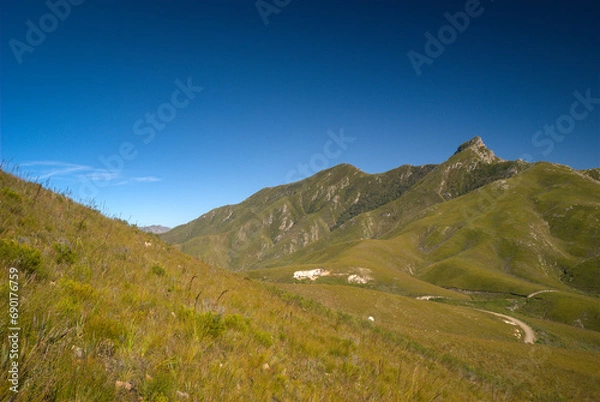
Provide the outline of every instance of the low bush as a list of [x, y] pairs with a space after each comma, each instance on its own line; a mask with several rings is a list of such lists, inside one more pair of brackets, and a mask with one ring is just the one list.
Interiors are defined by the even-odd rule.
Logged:
[[42, 265], [42, 260], [41, 253], [36, 249], [26, 244], [19, 244], [17, 241], [13, 240], [0, 239], [0, 262], [7, 265], [12, 266], [31, 274], [37, 272]]

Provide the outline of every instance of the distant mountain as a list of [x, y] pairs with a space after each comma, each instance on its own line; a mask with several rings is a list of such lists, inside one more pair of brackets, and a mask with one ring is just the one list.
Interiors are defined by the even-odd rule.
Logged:
[[[382, 174], [367, 174], [348, 164], [339, 165], [299, 182], [261, 190], [240, 204], [218, 208], [185, 225], [179, 226], [162, 236], [166, 241], [180, 245], [181, 249], [206, 261], [233, 270], [254, 269], [318, 243], [334, 242], [381, 237], [427, 207], [462, 195], [495, 180], [508, 178], [529, 167], [525, 162], [504, 162], [487, 149], [479, 136], [460, 146], [453, 157], [441, 165], [403, 166]], [[380, 208], [391, 209], [377, 216], [369, 214]]]
[[163, 234], [171, 230], [171, 228], [159, 225], [153, 225], [149, 226], [146, 226], [138, 228], [144, 232], [155, 234]]
[[546, 318], [600, 330], [600, 310], [596, 299], [600, 294], [600, 183], [597, 169], [578, 171], [557, 164], [502, 160], [486, 147], [481, 138], [476, 137], [460, 146], [448, 160], [438, 165], [404, 166], [382, 174], [369, 175], [350, 165], [339, 165], [296, 183], [261, 190], [241, 203], [216, 209], [185, 225], [174, 228], [162, 238], [204, 261], [232, 270], [250, 270], [253, 277], [276, 282], [296, 282], [294, 271], [322, 268], [330, 277], [316, 280], [349, 285], [348, 276], [369, 271], [368, 286], [373, 289], [413, 296], [432, 294], [447, 295], [448, 290], [465, 293], [481, 292], [500, 295], [527, 295], [543, 289], [563, 290], [571, 295], [562, 297], [547, 295]]

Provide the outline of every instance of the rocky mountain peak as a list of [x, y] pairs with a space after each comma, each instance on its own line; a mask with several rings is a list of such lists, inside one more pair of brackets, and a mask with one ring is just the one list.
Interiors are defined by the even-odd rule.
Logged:
[[480, 136], [476, 136], [468, 141], [460, 145], [454, 155], [456, 155], [467, 150], [471, 150], [475, 152], [484, 162], [489, 163], [497, 161], [502, 161], [502, 159], [496, 157], [493, 151], [486, 147], [486, 146]]
[[475, 136], [475, 137], [468, 141], [460, 145], [455, 153], [456, 154], [457, 154], [467, 149], [478, 149], [482, 147], [487, 148], [484, 143], [481, 137], [477, 136]]

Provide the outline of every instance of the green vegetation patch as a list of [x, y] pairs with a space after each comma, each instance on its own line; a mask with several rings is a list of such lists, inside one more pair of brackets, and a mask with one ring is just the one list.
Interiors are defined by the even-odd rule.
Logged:
[[71, 247], [70, 244], [63, 242], [53, 244], [53, 248], [55, 252], [55, 260], [57, 264], [62, 264], [71, 265], [75, 263], [77, 259], [77, 255], [76, 254]]
[[14, 240], [0, 239], [0, 260], [3, 264], [16, 267], [28, 273], [34, 273], [38, 272], [42, 265], [42, 260], [41, 253], [36, 249], [26, 244], [20, 244]]
[[526, 295], [535, 289], [532, 286], [498, 272], [481, 267], [477, 264], [467, 259], [458, 257], [448, 259], [430, 266], [419, 277], [428, 282], [447, 288], [454, 288], [475, 291], [482, 291], [522, 295]]
[[600, 331], [600, 300], [594, 298], [562, 292], [555, 292], [553, 293], [542, 293], [528, 300], [522, 311], [534, 316], [559, 322], [578, 327]]
[[577, 265], [570, 270], [565, 270], [565, 277], [563, 280], [571, 286], [575, 287], [584, 291], [595, 294], [600, 294], [600, 256], [593, 258], [591, 258]]
[[206, 337], [218, 338], [226, 331], [230, 329], [242, 332], [246, 332], [249, 327], [249, 320], [239, 315], [233, 314], [221, 314], [211, 311], [199, 312], [194, 309], [181, 306], [177, 315], [184, 324], [185, 331], [187, 335], [196, 341], [201, 341]]
[[153, 264], [151, 268], [152, 273], [156, 275], [157, 276], [165, 276], [166, 272], [163, 266], [159, 264]]

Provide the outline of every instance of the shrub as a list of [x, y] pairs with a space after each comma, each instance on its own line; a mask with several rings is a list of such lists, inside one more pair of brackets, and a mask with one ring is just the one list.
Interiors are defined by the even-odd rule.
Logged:
[[40, 252], [36, 249], [26, 244], [20, 244], [13, 240], [0, 239], [0, 262], [1, 262], [7, 265], [14, 266], [29, 273], [35, 273], [41, 267], [42, 259]]
[[109, 340], [118, 345], [126, 333], [126, 329], [120, 321], [106, 317], [99, 313], [90, 316], [85, 325], [86, 331], [96, 339], [103, 340]]
[[248, 325], [250, 321], [249, 319], [238, 314], [229, 314], [224, 316], [224, 324], [226, 328], [235, 330], [243, 333], [247, 332], [249, 328]]
[[226, 329], [225, 324], [223, 318], [220, 314], [210, 312], [206, 312], [199, 315], [197, 323], [200, 328], [201, 332], [216, 337], [220, 336]]
[[86, 306], [88, 306], [96, 304], [100, 295], [91, 285], [68, 279], [63, 277], [59, 282], [57, 287], [60, 291], [61, 295], [57, 297], [56, 310], [60, 316], [75, 317], [81, 316], [85, 310]]
[[0, 192], [7, 200], [9, 200], [17, 202], [22, 202], [22, 198], [20, 194], [19, 194], [10, 188], [6, 187], [5, 186]]
[[244, 333], [248, 332], [250, 320], [238, 314], [226, 314], [224, 315], [210, 311], [199, 313], [192, 309], [181, 306], [178, 314], [181, 320], [185, 323], [186, 331], [190, 336], [199, 341], [206, 336], [217, 338], [223, 334], [226, 330], [232, 330]]
[[273, 336], [270, 333], [260, 329], [256, 329], [254, 332], [254, 336], [256, 341], [261, 345], [268, 348], [272, 346], [274, 342]]
[[90, 284], [83, 283], [69, 279], [62, 279], [60, 282], [60, 287], [65, 290], [65, 293], [79, 300], [89, 300], [97, 298], [99, 294]]
[[158, 370], [158, 371], [147, 377], [145, 382], [142, 387], [142, 394], [149, 400], [160, 402], [168, 402], [169, 398], [165, 395], [173, 394], [173, 379], [169, 373], [165, 370]]
[[151, 269], [154, 274], [158, 276], [163, 276], [167, 273], [166, 272], [163, 266], [159, 264], [154, 264]]
[[69, 244], [63, 243], [54, 243], [53, 247], [56, 253], [55, 259], [58, 264], [64, 263], [68, 265], [72, 265], [76, 261], [77, 257], [75, 252], [74, 252]]
[[15, 214], [19, 214], [22, 210], [21, 206], [23, 202], [22, 196], [13, 190], [7, 187], [0, 190], [0, 195], [2, 198], [2, 203], [11, 213]]

